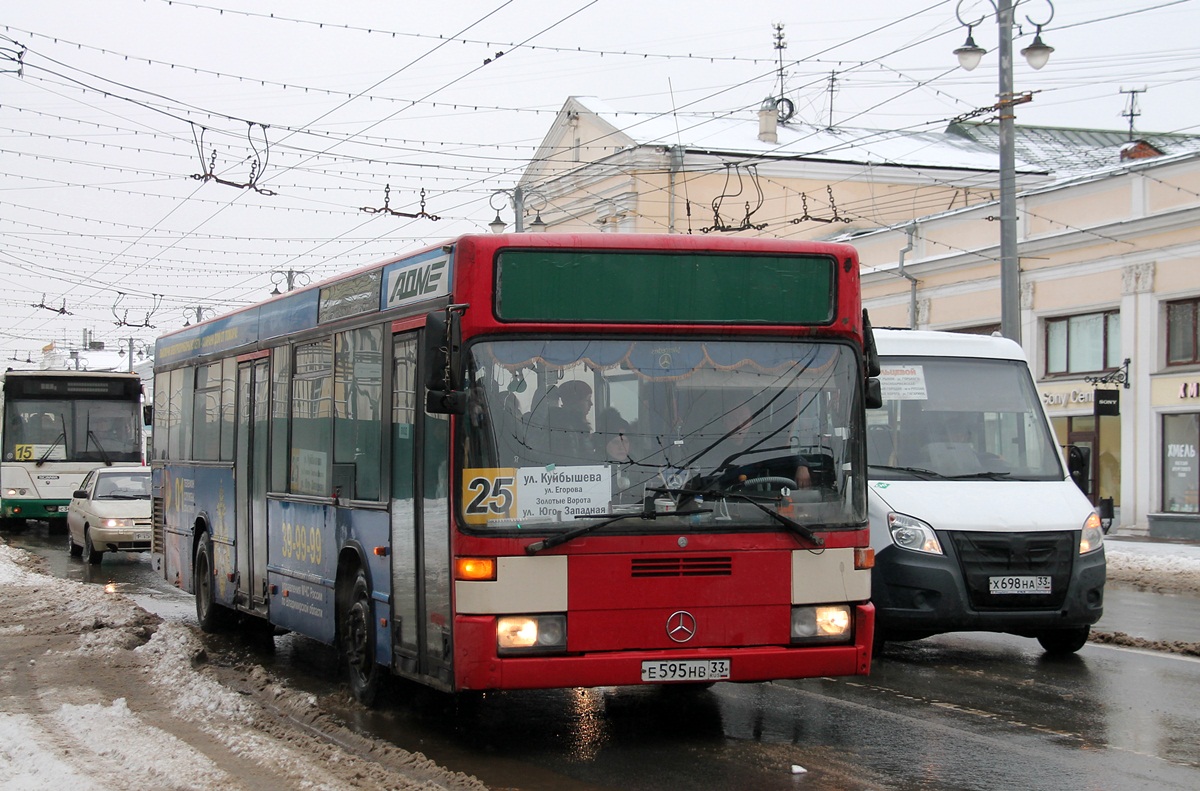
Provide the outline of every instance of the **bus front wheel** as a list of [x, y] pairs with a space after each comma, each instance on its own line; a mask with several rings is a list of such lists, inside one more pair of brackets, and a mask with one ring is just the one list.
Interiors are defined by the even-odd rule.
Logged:
[[362, 704], [369, 706], [373, 704], [378, 693], [382, 680], [381, 666], [375, 661], [375, 649], [374, 624], [369, 587], [364, 569], [358, 568], [341, 615], [341, 639], [343, 656], [347, 666], [349, 682], [353, 696]]
[[227, 622], [228, 610], [215, 601], [213, 555], [211, 539], [206, 533], [197, 544], [194, 561], [193, 572], [197, 618], [202, 631], [209, 633], [220, 632]]

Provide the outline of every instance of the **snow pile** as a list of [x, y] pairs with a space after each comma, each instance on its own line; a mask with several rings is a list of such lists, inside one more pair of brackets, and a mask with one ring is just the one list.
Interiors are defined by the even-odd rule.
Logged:
[[1105, 543], [1107, 579], [1112, 582], [1129, 584], [1144, 590], [1167, 593], [1186, 593], [1200, 595], [1200, 547], [1192, 545], [1107, 539]]

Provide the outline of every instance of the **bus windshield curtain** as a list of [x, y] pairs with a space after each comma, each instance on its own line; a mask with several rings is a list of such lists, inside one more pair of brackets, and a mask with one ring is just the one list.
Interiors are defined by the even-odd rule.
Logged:
[[814, 374], [831, 365], [835, 357], [834, 346], [802, 342], [734, 341], [691, 342], [667, 338], [652, 341], [576, 340], [567, 338], [550, 341], [499, 341], [488, 345], [492, 355], [499, 365], [515, 371], [541, 363], [553, 368], [562, 368], [582, 362], [595, 370], [605, 370], [620, 366], [645, 379], [659, 381], [685, 378], [700, 367], [731, 371], [749, 370], [776, 375], [799, 365]]

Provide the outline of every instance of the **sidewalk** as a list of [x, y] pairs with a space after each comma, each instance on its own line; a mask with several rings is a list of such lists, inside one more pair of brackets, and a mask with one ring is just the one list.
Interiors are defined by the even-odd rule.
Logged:
[[1182, 541], [1154, 540], [1138, 537], [1117, 537], [1109, 535], [1105, 539], [1108, 583], [1106, 587], [1104, 616], [1093, 628], [1093, 633], [1119, 634], [1128, 635], [1135, 642], [1115, 641], [1135, 645], [1145, 642], [1200, 646], [1200, 565], [1200, 544]]

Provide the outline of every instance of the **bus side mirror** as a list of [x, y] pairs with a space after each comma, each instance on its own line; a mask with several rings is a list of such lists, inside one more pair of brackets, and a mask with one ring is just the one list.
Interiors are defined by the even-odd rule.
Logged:
[[143, 426], [153, 425], [153, 421], [154, 407], [151, 405], [144, 405], [142, 409], [143, 417]]
[[1089, 493], [1090, 449], [1084, 446], [1071, 445], [1067, 447], [1067, 461], [1068, 471], [1071, 478], [1085, 495]]
[[876, 377], [870, 377], [865, 380], [864, 395], [865, 408], [870, 409], [875, 409], [882, 408], [883, 402], [880, 380]]
[[445, 312], [435, 311], [427, 315], [424, 336], [424, 363], [426, 367], [426, 411], [432, 414], [466, 414], [466, 393], [457, 386], [457, 372], [460, 366], [458, 323], [454, 309], [461, 306], [450, 306]]

